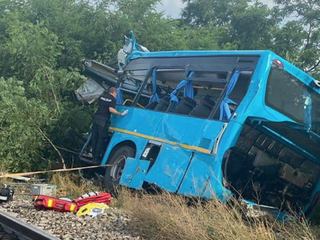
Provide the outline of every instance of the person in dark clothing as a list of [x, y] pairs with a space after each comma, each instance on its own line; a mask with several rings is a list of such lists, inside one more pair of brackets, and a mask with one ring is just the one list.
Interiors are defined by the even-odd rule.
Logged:
[[94, 161], [97, 162], [99, 161], [102, 153], [102, 149], [105, 142], [108, 134], [108, 130], [110, 123], [110, 119], [111, 113], [123, 116], [129, 111], [126, 110], [122, 112], [118, 112], [115, 108], [116, 104], [116, 99], [115, 99], [117, 92], [114, 87], [110, 87], [107, 93], [101, 95], [98, 101], [98, 108], [93, 116], [92, 137], [92, 153]]

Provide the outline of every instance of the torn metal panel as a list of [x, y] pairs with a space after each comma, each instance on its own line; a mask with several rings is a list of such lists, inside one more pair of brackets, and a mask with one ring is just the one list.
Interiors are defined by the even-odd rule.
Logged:
[[119, 78], [119, 75], [115, 69], [111, 67], [98, 62], [93, 60], [85, 60], [84, 62], [85, 70], [85, 74], [94, 79], [99, 83], [108, 87], [111, 86], [115, 86]]
[[75, 92], [78, 99], [79, 100], [88, 102], [90, 104], [99, 98], [100, 96], [105, 90], [101, 85], [94, 80], [90, 78], [86, 81], [86, 82], [79, 87]]
[[210, 177], [214, 175], [214, 156], [207, 154], [198, 153], [196, 152], [193, 156], [189, 167], [187, 171], [178, 192], [183, 194], [196, 196], [200, 196], [205, 197], [203, 195], [206, 189], [210, 183], [209, 182]]
[[163, 145], [157, 159], [145, 177], [145, 181], [155, 184], [158, 186], [173, 192], [177, 191], [180, 184], [190, 161], [192, 152], [189, 150], [184, 149], [180, 147], [167, 144], [163, 144]]
[[291, 141], [293, 143], [303, 151], [311, 155], [315, 159], [320, 159], [320, 151], [319, 147], [320, 143], [320, 136], [316, 133], [310, 130], [308, 126], [301, 124], [286, 121], [284, 122], [273, 122], [260, 119], [249, 118], [248, 121], [254, 126], [270, 134], [277, 135], [278, 138], [287, 139], [287, 141]]
[[[288, 141], [283, 137], [294, 136], [289, 133], [294, 133], [293, 129], [281, 128], [283, 133], [287, 132], [288, 135], [283, 135], [282, 138], [273, 131], [268, 131], [256, 125], [253, 126], [245, 125], [235, 146], [226, 152], [222, 166], [223, 176], [225, 180], [225, 186], [236, 195], [240, 196], [246, 200], [252, 202], [270, 206], [287, 211], [299, 211], [309, 205], [313, 197], [318, 192], [319, 186], [320, 166], [313, 160], [308, 153], [295, 146], [292, 141]], [[276, 127], [284, 123], [269, 124], [269, 127]]]
[[222, 187], [221, 162], [212, 155], [196, 152], [195, 153], [181, 185], [178, 192], [182, 194], [196, 196], [200, 196], [206, 198], [210, 198], [215, 197], [221, 200], [227, 199], [231, 192]]

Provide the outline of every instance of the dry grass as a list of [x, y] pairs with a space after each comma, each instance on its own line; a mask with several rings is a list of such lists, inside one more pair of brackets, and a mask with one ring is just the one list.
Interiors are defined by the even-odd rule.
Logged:
[[283, 223], [272, 219], [265, 219], [245, 220], [237, 205], [229, 206], [213, 199], [204, 203], [199, 201], [194, 201], [193, 204], [187, 204], [184, 197], [166, 193], [154, 195], [135, 193], [121, 189], [119, 192], [117, 205], [131, 212], [132, 216], [130, 227], [147, 239], [188, 239], [192, 240], [199, 239], [203, 240], [210, 239], [241, 239], [245, 240], [252, 239], [266, 240], [273, 239], [315, 239], [309, 228], [309, 224], [305, 221], [292, 220], [292, 221]]
[[50, 183], [57, 185], [57, 197], [68, 197], [72, 199], [82, 195], [83, 194], [92, 191], [98, 191], [102, 188], [98, 185], [96, 185], [92, 182], [91, 181], [82, 179], [78, 174], [72, 173], [74, 174], [66, 173], [55, 173], [57, 174], [53, 174], [51, 178]]
[[[204, 202], [198, 200], [188, 201], [182, 196], [165, 192], [154, 195], [146, 194], [141, 191], [137, 192], [132, 192], [125, 188], [119, 190], [117, 199], [113, 201], [113, 206], [125, 209], [132, 213], [132, 220], [129, 226], [133, 231], [138, 233], [146, 239], [174, 239], [193, 240], [224, 239], [228, 240], [241, 239], [246, 240], [255, 239], [259, 240], [286, 239], [299, 239], [308, 240], [317, 238], [311, 233], [309, 223], [306, 221], [293, 220], [289, 222], [283, 222], [272, 219], [245, 219], [240, 206], [236, 203], [231, 206], [222, 203], [214, 199]], [[78, 174], [63, 174], [59, 173], [52, 176], [51, 183], [56, 184], [59, 197], [64, 196], [71, 198], [77, 197], [87, 192], [95, 190], [101, 190], [101, 186], [94, 184], [90, 181], [86, 181], [80, 178]]]

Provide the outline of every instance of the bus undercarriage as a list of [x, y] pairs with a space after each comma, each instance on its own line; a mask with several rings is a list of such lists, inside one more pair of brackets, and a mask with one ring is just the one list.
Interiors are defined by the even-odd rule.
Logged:
[[255, 203], [265, 205], [272, 206], [282, 210], [298, 212], [306, 205], [312, 196], [314, 188], [318, 181], [320, 170], [320, 166], [306, 157], [289, 147], [285, 144], [249, 125], [245, 125], [235, 146], [227, 151], [224, 157], [224, 161], [222, 167], [225, 186], [236, 195], [242, 198]]

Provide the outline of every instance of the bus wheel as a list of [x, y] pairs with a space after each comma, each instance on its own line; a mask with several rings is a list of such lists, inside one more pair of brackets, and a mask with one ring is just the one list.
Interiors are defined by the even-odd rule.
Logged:
[[114, 166], [107, 167], [106, 169], [104, 181], [104, 186], [106, 190], [110, 191], [114, 191], [116, 186], [118, 186], [124, 167], [125, 163], [127, 157], [133, 157], [135, 156], [135, 152], [133, 148], [128, 146], [123, 146], [116, 150], [108, 162], [108, 164], [114, 164]]

